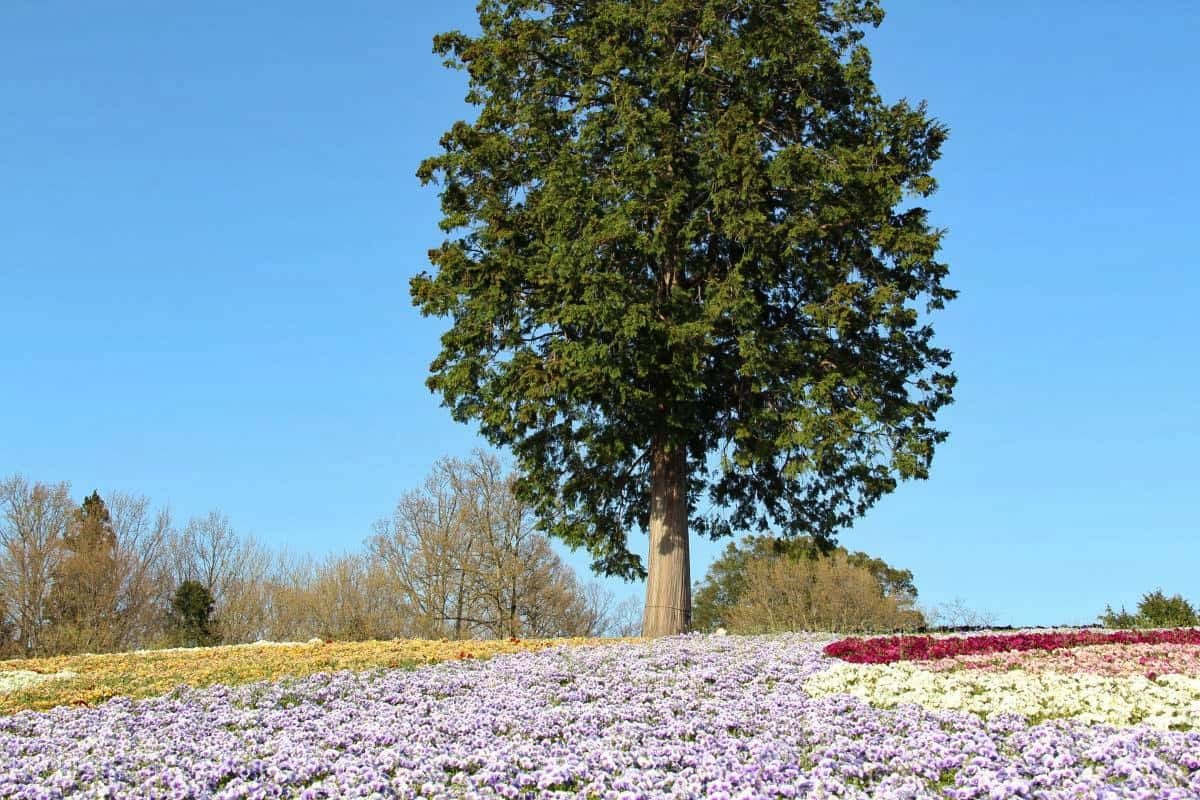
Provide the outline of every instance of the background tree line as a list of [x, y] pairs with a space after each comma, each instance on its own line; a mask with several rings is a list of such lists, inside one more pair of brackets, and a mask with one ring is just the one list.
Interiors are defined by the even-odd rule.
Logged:
[[595, 583], [583, 584], [534, 528], [529, 508], [513, 497], [513, 480], [494, 457], [478, 451], [471, 459], [438, 461], [424, 486], [403, 495], [391, 516], [379, 521], [360, 551], [315, 558], [272, 548], [235, 530], [219, 510], [176, 527], [167, 509], [154, 509], [148, 498], [124, 493], [92, 494], [77, 504], [66, 483], [44, 484], [16, 475], [0, 480], [0, 657], [118, 651], [167, 646], [320, 638], [347, 640], [400, 637], [455, 638], [633, 635], [640, 625], [640, 607], [630, 601], [618, 604]]

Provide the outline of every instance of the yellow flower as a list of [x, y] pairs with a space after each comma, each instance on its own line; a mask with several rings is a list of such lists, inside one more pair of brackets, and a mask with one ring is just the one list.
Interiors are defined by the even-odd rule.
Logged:
[[27, 671], [46, 674], [70, 672], [75, 676], [23, 686], [0, 695], [0, 715], [27, 709], [44, 709], [60, 705], [93, 705], [116, 696], [139, 698], [163, 694], [183, 685], [197, 687], [221, 683], [231, 685], [345, 670], [365, 671], [378, 669], [415, 668], [461, 657], [482, 659], [504, 654], [539, 650], [551, 647], [613, 643], [632, 640], [575, 638], [539, 640], [482, 640], [460, 641], [398, 640], [353, 642], [285, 643], [257, 642], [253, 644], [33, 659], [0, 662], [0, 671]]

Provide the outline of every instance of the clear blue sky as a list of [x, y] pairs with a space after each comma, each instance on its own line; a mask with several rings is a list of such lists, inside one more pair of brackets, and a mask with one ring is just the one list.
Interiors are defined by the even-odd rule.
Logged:
[[[463, 102], [465, 78], [441, 67], [429, 40], [442, 29], [474, 29], [474, 3], [317, 2], [75, 3], [5, 0], [0, 11], [0, 474], [71, 483], [78, 497], [94, 489], [144, 493], [183, 520], [219, 507], [239, 530], [277, 546], [320, 553], [356, 548], [403, 491], [417, 486], [440, 455], [465, 455], [481, 442], [470, 427], [456, 425], [422, 385], [443, 322], [418, 318], [406, 286], [440, 236], [435, 189], [421, 189], [413, 172], [452, 121], [474, 114]], [[841, 540], [914, 571], [923, 602], [935, 604], [956, 599], [1013, 624], [1081, 623], [1158, 585], [1200, 602], [1196, 452], [1200, 450], [1196, 316], [1200, 159], [1197, 149], [1200, 12], [1186, 0], [1165, 0], [1141, 11], [1119, 2], [892, 0], [884, 26], [868, 38], [885, 98], [924, 98], [953, 133], [936, 172], [943, 188], [931, 201], [935, 223], [950, 230], [944, 253], [961, 296], [936, 322], [940, 343], [954, 350], [958, 401], [942, 417], [953, 435], [938, 453], [929, 482], [904, 484]], [[701, 577], [718, 546], [695, 542], [693, 574]], [[621, 595], [642, 589], [613, 583]]]

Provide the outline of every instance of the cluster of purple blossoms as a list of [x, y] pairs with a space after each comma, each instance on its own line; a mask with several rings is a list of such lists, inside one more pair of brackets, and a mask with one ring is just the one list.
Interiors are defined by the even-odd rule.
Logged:
[[648, 643], [554, 650], [437, 665], [412, 671], [344, 672], [276, 683], [179, 691], [143, 702], [117, 699], [95, 708], [62, 708], [0, 719], [0, 798], [121, 797], [174, 798], [572, 798], [608, 800], [647, 798], [1008, 798], [1200, 798], [1200, 734], [1087, 725], [1061, 720], [1031, 726], [1020, 717], [980, 717], [913, 706], [880, 711], [847, 694], [813, 699], [803, 691], [804, 680], [833, 663], [813, 636], [793, 635], [755, 638], [683, 636]]

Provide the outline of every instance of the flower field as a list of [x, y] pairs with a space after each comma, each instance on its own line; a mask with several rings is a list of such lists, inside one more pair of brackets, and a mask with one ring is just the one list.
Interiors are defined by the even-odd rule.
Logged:
[[565, 645], [597, 644], [611, 640], [583, 639], [459, 641], [399, 640], [360, 642], [328, 642], [316, 639], [306, 643], [263, 643], [203, 648], [152, 650], [129, 653], [68, 656], [0, 662], [0, 715], [26, 709], [45, 709], [62, 705], [91, 706], [114, 697], [144, 698], [163, 694], [182, 685], [200, 687], [216, 684], [233, 685], [344, 670], [408, 669], [449, 660], [475, 659]]
[[910, 636], [842, 640], [828, 645], [824, 651], [846, 660], [813, 677], [805, 687], [814, 696], [852, 694], [879, 708], [894, 708], [913, 703], [928, 708], [965, 711], [986, 718], [1013, 713], [1032, 723], [1067, 718], [1081, 722], [1123, 726], [1139, 725], [1163, 730], [1200, 731], [1200, 630], [1170, 630], [1103, 633], [1088, 631], [934, 638]]
[[903, 636], [845, 639], [831, 644], [824, 649], [827, 654], [854, 663], [885, 663], [1021, 652], [1049, 652], [1085, 646], [1178, 644], [1183, 645], [1200, 645], [1200, 631], [1192, 629], [1172, 629], [1168, 630], [1099, 632], [1090, 630], [1063, 632], [1023, 632], [1014, 634], [934, 637], [928, 636]]
[[[1053, 648], [1005, 648], [1002, 641], [973, 652], [967, 636], [952, 645], [902, 644], [900, 648], [934, 658], [848, 661], [826, 651], [895, 651], [895, 639], [835, 641], [812, 634], [753, 637], [689, 636], [591, 646], [542, 646], [480, 658], [459, 658], [406, 669], [356, 667], [279, 680], [176, 688], [160, 696], [14, 713], [0, 720], [0, 797], [303, 798], [335, 797], [476, 798], [829, 798], [1200, 798], [1200, 735], [1194, 722], [1200, 703], [1193, 676], [1168, 671], [1148, 678], [1146, 666], [1191, 669], [1194, 647], [1172, 634], [1135, 641], [1058, 640]], [[1101, 718], [1102, 709], [1072, 705], [1070, 696], [1111, 692], [1118, 683], [1125, 680], [1138, 691], [1112, 694], [1114, 708], [1143, 694], [1156, 698], [1147, 717]], [[241, 648], [240, 660], [270, 659], [279, 670], [306, 652], [350, 645]], [[971, 705], [969, 697], [1025, 697], [1024, 703]], [[86, 664], [57, 660], [43, 668], [86, 675]], [[181, 653], [167, 658], [204, 658], [203, 651]], [[963, 700], [954, 707], [943, 700], [956, 693]], [[1058, 698], [1032, 705], [1029, 696]], [[1063, 672], [1068, 665], [1096, 665]]]

